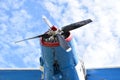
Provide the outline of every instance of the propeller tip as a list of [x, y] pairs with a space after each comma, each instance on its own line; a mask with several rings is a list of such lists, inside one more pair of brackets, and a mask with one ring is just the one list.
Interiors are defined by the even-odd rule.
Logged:
[[69, 52], [73, 49], [69, 48], [65, 51], [68, 52]]
[[89, 22], [94, 22], [90, 19], [88, 19]]
[[50, 28], [53, 26], [49, 20], [48, 20], [46, 16], [42, 15], [42, 18]]
[[46, 19], [46, 16], [44, 15], [41, 16], [43, 17], [41, 18]]

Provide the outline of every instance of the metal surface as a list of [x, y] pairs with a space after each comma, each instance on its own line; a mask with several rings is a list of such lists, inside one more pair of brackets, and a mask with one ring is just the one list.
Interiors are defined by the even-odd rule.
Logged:
[[[12, 70], [8, 69], [10, 70], [5, 69], [4, 70], [0, 70], [0, 80], [42, 80], [40, 79], [41, 75], [41, 71], [38, 69], [34, 70], [34, 69], [29, 70], [25, 69], [27, 70], [23, 69], [18, 70], [16, 69], [17, 70], [11, 69]], [[120, 80], [120, 68], [104, 68], [100, 69], [88, 69], [87, 72], [87, 80]], [[66, 80], [70, 80], [68, 79], [63, 79]], [[71, 76], [68, 77], [71, 78]]]
[[87, 80], [120, 80], [120, 68], [103, 68], [99, 69], [88, 69], [87, 72]]
[[36, 70], [32, 69], [31, 70], [29, 69], [22, 69], [24, 70], [20, 69], [21, 70], [15, 69], [2, 69], [4, 70], [0, 70], [0, 80], [42, 80], [40, 79], [41, 77], [41, 71], [37, 69]]

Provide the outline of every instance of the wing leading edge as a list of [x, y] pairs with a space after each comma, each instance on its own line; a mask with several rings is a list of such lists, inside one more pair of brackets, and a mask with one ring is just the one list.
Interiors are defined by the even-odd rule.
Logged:
[[[32, 69], [34, 70], [0, 70], [0, 80], [22, 80], [20, 79], [25, 80], [40, 80], [42, 73], [40, 70], [36, 70]], [[87, 69], [87, 75], [86, 79], [89, 80], [120, 80], [120, 68], [103, 68], [101, 69]]]
[[120, 80], [120, 68], [104, 68], [100, 69], [88, 69], [87, 72], [87, 80]]
[[42, 80], [40, 79], [41, 77], [42, 72], [41, 71], [36, 69], [37, 70], [32, 69], [32, 70], [23, 69], [25, 70], [16, 70], [18, 69], [12, 70], [14, 69], [10, 70], [11, 69], [7, 70], [8, 69], [4, 70], [0, 70], [0, 80]]

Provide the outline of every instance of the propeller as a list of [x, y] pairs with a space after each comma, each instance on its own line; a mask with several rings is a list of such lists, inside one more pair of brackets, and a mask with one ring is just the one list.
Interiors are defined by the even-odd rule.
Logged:
[[53, 26], [50, 21], [46, 18], [47, 17], [43, 15], [42, 17], [43, 19], [50, 28]]
[[38, 38], [43, 37], [41, 38], [48, 39], [52, 38], [53, 41], [55, 37], [56, 37], [61, 47], [65, 50], [66, 50], [66, 52], [72, 51], [71, 50], [71, 48], [65, 40], [66, 39], [62, 36], [66, 36], [64, 35], [68, 33], [65, 32], [70, 32], [68, 31], [73, 30], [80, 27], [85, 25], [93, 21], [90, 19], [85, 20], [78, 22], [65, 26], [61, 28], [61, 30], [56, 28], [55, 26], [51, 24], [49, 20], [44, 16], [43, 15], [43, 19], [50, 28], [51, 29], [44, 34], [29, 38], [18, 41], [14, 42], [16, 43], [21, 42], [27, 40]]
[[[58, 40], [61, 47], [65, 50], [66, 50], [66, 52], [72, 51], [71, 50], [71, 48], [67, 43], [60, 33], [61, 32], [56, 32], [55, 36], [56, 36]], [[58, 28], [54, 27], [54, 25], [52, 25], [50, 21], [44, 16], [43, 15], [43, 19], [46, 23], [51, 29], [51, 30], [56, 31], [58, 30], [56, 29]]]
[[47, 34], [44, 34], [40, 35], [33, 37], [25, 39], [18, 41], [14, 42], [17, 43], [28, 40], [38, 38], [42, 37], [45, 38], [49, 38], [51, 36]]
[[61, 30], [65, 32], [69, 32], [70, 30], [74, 30], [75, 29], [83, 26], [93, 21], [90, 19], [86, 19], [88, 20], [85, 20], [74, 23], [71, 24], [63, 27], [62, 28]]
[[61, 35], [62, 34], [56, 34], [57, 37], [60, 45], [62, 48], [66, 50], [66, 52], [67, 52], [71, 51], [71, 47], [69, 46], [65, 40]]

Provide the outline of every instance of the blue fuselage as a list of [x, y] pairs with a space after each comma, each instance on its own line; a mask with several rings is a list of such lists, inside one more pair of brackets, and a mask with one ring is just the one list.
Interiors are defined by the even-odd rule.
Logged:
[[77, 66], [78, 60], [78, 59], [75, 52], [74, 48], [72, 46], [74, 45], [72, 41], [74, 40], [71, 39], [68, 43], [72, 48], [73, 49], [69, 52], [67, 52], [60, 47], [62, 46], [47, 46], [43, 45], [41, 46], [42, 54], [42, 58], [41, 56], [42, 60], [43, 65], [42, 63], [42, 65], [44, 68], [44, 80], [79, 80], [77, 72], [75, 68], [76, 64]]

